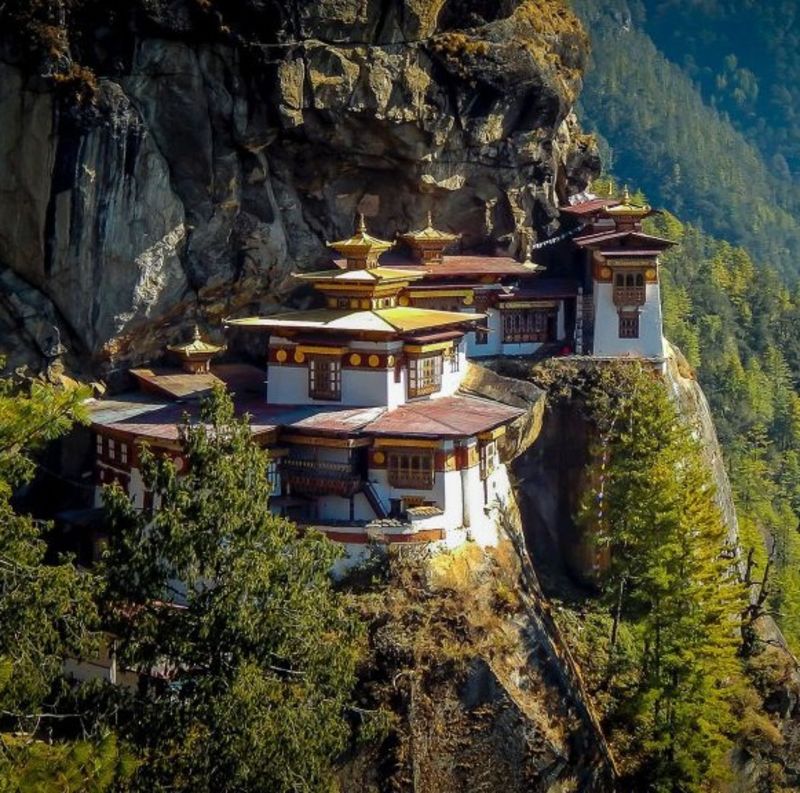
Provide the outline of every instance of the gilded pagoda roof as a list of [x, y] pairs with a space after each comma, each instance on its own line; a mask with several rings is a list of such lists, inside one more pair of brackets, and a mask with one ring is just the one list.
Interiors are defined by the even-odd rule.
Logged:
[[203, 340], [197, 325], [194, 325], [193, 337], [191, 341], [179, 344], [166, 346], [169, 351], [180, 355], [189, 358], [214, 355], [224, 350], [226, 346], [212, 344]]
[[400, 238], [411, 243], [423, 244], [424, 243], [431, 243], [448, 244], [457, 241], [461, 235], [447, 232], [439, 230], [433, 227], [431, 212], [428, 212], [427, 221], [427, 226], [422, 229], [402, 234]]
[[276, 331], [285, 330], [330, 330], [342, 332], [377, 332], [387, 334], [407, 332], [458, 324], [474, 322], [485, 318], [484, 314], [455, 312], [406, 307], [394, 307], [381, 309], [358, 311], [349, 311], [330, 309], [322, 309], [288, 312], [268, 317], [252, 317], [226, 320], [225, 324], [230, 326], [272, 329]]
[[368, 284], [373, 283], [387, 283], [395, 281], [408, 281], [423, 277], [425, 274], [424, 270], [404, 269], [378, 266], [370, 269], [350, 270], [341, 269], [318, 271], [306, 273], [292, 273], [293, 277], [306, 281]]
[[359, 215], [359, 221], [356, 232], [353, 236], [343, 240], [327, 243], [328, 247], [332, 248], [345, 256], [358, 256], [373, 252], [377, 254], [390, 249], [394, 246], [394, 242], [382, 240], [371, 235], [367, 232], [363, 214]]
[[652, 209], [648, 204], [639, 205], [632, 203], [631, 197], [627, 186], [624, 190], [622, 202], [606, 208], [605, 213], [612, 217], [621, 217], [642, 218], [652, 213]]

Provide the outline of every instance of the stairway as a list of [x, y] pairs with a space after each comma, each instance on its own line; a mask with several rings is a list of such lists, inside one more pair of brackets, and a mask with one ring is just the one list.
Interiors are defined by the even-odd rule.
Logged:
[[365, 480], [363, 484], [363, 492], [368, 502], [378, 518], [385, 518], [389, 516], [389, 512], [384, 505], [379, 496], [372, 482]]

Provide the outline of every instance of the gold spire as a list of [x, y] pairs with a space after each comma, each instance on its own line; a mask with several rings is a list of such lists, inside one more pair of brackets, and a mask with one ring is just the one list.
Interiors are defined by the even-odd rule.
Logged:
[[547, 268], [537, 263], [532, 260], [532, 243], [526, 232], [525, 237], [526, 241], [525, 248], [525, 258], [521, 265], [525, 268], [532, 271], [543, 271]]
[[418, 261], [422, 263], [434, 264], [442, 262], [443, 252], [446, 247], [459, 239], [461, 235], [439, 230], [433, 226], [432, 213], [429, 209], [427, 215], [427, 224], [424, 228], [403, 234], [399, 237], [411, 247]]
[[651, 214], [653, 209], [647, 204], [639, 205], [633, 203], [628, 185], [626, 185], [623, 190], [622, 202], [618, 205], [606, 208], [606, 213], [612, 217], [619, 218], [627, 218], [639, 220]]
[[348, 239], [327, 243], [328, 247], [332, 248], [344, 256], [347, 262], [347, 270], [370, 269], [377, 266], [380, 254], [392, 248], [394, 243], [376, 238], [368, 233], [363, 213], [359, 213], [357, 225], [355, 234]]
[[189, 372], [195, 373], [208, 371], [210, 367], [210, 359], [216, 354], [225, 350], [225, 345], [216, 345], [203, 340], [198, 326], [195, 322], [191, 341], [167, 346], [167, 350], [179, 356], [184, 369]]

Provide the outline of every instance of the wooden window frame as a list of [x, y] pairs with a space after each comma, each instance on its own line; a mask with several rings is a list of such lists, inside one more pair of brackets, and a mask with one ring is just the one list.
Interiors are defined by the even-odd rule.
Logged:
[[449, 362], [450, 364], [449, 369], [450, 373], [458, 373], [460, 370], [460, 342], [454, 343], [452, 348]]
[[480, 479], [485, 480], [489, 478], [498, 468], [500, 464], [499, 457], [499, 450], [497, 440], [494, 439], [480, 444], [479, 455]]
[[617, 271], [614, 276], [613, 287], [613, 301], [616, 306], [636, 306], [643, 305], [646, 301], [646, 279], [643, 271], [633, 270], [624, 272]]
[[621, 339], [636, 339], [640, 338], [640, 315], [638, 311], [634, 312], [619, 311], [619, 318], [618, 337]]
[[409, 357], [408, 362], [408, 397], [412, 398], [430, 395], [441, 391], [444, 365], [444, 358], [442, 352], [438, 352]]
[[435, 480], [434, 455], [432, 450], [410, 449], [388, 450], [387, 457], [387, 476], [390, 486], [397, 488], [408, 488], [418, 490], [432, 490]]
[[339, 357], [324, 355], [309, 355], [308, 360], [308, 392], [310, 398], [329, 401], [341, 401], [342, 375], [342, 363]]
[[549, 330], [550, 319], [556, 313], [551, 309], [543, 309], [526, 308], [522, 309], [509, 309], [501, 312], [502, 320], [503, 344], [530, 343], [547, 343], [557, 340], [550, 337]]
[[120, 442], [119, 449], [120, 447], [120, 461], [123, 465], [128, 463], [128, 457], [129, 453], [128, 448], [128, 444], [125, 442]]

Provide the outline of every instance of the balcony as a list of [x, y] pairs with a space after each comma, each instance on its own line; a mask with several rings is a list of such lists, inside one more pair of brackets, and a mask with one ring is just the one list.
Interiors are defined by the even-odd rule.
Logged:
[[390, 469], [388, 473], [388, 482], [394, 487], [421, 490], [428, 490], [432, 489], [434, 482], [434, 474], [433, 470], [412, 471], [404, 470], [394, 470]]
[[282, 469], [284, 481], [290, 485], [292, 492], [314, 496], [319, 495], [336, 495], [348, 497], [360, 491], [364, 482], [353, 464], [286, 458], [282, 462]]
[[614, 286], [613, 291], [613, 301], [615, 306], [642, 306], [646, 301], [646, 286]]

